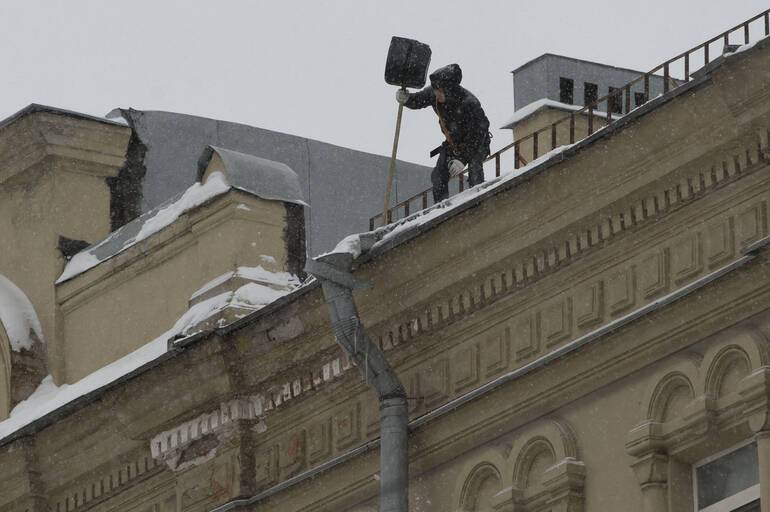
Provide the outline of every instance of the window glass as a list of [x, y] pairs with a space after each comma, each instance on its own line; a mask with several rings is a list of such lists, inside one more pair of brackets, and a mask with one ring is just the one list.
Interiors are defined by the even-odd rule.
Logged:
[[608, 100], [610, 112], [615, 113], [622, 114], [622, 103], [623, 97], [621, 89], [613, 87], [609, 87], [608, 92], [609, 96]]
[[598, 87], [595, 83], [584, 82], [584, 105], [587, 106], [593, 104], [595, 109], [596, 107], [595, 103], [598, 98]]
[[574, 102], [574, 81], [568, 78], [560, 77], [560, 103], [573, 104]]
[[699, 510], [703, 509], [758, 484], [758, 465], [756, 444], [752, 443], [710, 462], [696, 468], [697, 490], [697, 501]]

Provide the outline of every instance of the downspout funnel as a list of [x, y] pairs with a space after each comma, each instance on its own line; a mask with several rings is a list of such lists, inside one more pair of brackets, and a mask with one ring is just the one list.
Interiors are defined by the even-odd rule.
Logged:
[[320, 281], [337, 342], [353, 360], [367, 383], [377, 394], [380, 404], [380, 427], [381, 432], [380, 447], [380, 512], [408, 512], [408, 415], [405, 389], [385, 358], [379, 347], [371, 341], [361, 323], [353, 298], [353, 289], [369, 286], [358, 281], [350, 273], [353, 256], [347, 253], [332, 253], [306, 262], [305, 270]]

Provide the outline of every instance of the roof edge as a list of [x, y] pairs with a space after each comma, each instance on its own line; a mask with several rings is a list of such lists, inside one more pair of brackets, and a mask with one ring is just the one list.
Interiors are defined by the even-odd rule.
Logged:
[[[602, 67], [614, 69], [616, 70], [637, 73], [644, 76], [645, 72], [635, 69], [612, 65], [595, 61], [587, 60], [549, 52], [546, 52], [525, 62], [509, 72], [513, 74], [521, 70], [521, 69], [547, 57], [555, 57], [585, 64], [597, 65]], [[652, 75], [656, 77], [661, 75]]]
[[106, 118], [55, 107], [34, 103], [32, 103], [27, 106], [5, 118], [0, 121], [0, 130], [4, 129], [19, 120], [29, 115], [36, 113], [46, 113], [79, 119], [93, 121], [112, 126], [124, 128], [128, 128], [125, 123], [111, 120]]

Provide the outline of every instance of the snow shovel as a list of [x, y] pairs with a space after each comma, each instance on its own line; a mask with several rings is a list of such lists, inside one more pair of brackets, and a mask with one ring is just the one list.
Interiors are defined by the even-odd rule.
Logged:
[[[391, 41], [386, 61], [385, 74], [385, 83], [392, 85], [397, 85], [406, 91], [406, 87], [421, 88], [425, 85], [429, 63], [431, 58], [431, 50], [429, 46], [418, 41], [394, 36]], [[388, 212], [393, 181], [403, 108], [403, 105], [399, 104], [392, 153], [390, 161], [384, 201], [383, 218], [383, 225], [388, 223]]]

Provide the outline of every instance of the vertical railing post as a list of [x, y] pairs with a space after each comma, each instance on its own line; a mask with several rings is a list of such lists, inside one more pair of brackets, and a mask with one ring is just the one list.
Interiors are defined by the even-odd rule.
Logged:
[[427, 192], [423, 192], [422, 195], [422, 209], [426, 209], [428, 206], [428, 196]]
[[404, 217], [408, 217], [410, 214], [410, 201], [408, 200], [407, 199], [404, 203]]
[[631, 94], [632, 94], [630, 85], [626, 85], [624, 89], [625, 89], [625, 114], [628, 114], [631, 110]]
[[770, 35], [770, 13], [766, 12], [764, 16], [764, 26], [765, 34], [766, 36]]
[[590, 106], [589, 104], [588, 115], [588, 135], [591, 135], [593, 132], [593, 110], [594, 106], [592, 103]]
[[668, 92], [669, 92], [669, 80], [670, 76], [669, 71], [669, 62], [667, 62], [663, 65], [664, 71], [664, 83], [663, 90], [664, 94]]
[[520, 149], [519, 144], [517, 141], [514, 145], [514, 169], [518, 169], [519, 168], [520, 156]]
[[684, 81], [687, 82], [690, 80], [689, 63], [689, 52], [686, 52], [684, 58]]
[[748, 44], [750, 40], [749, 26], [749, 22], [745, 22], [743, 27], [744, 29], [744, 44]]
[[709, 55], [709, 43], [704, 43], [703, 47], [704, 49], [704, 66], [708, 64], [710, 62]]
[[574, 112], [570, 114], [569, 129], [569, 142], [570, 144], [574, 144], [575, 140], [575, 116]]
[[459, 183], [458, 188], [459, 186], [459, 192], [465, 191], [464, 190], [464, 183], [463, 174], [461, 174], [457, 176]]
[[644, 77], [644, 101], [645, 103], [650, 100], [650, 77], [649, 73], [646, 73]]
[[551, 148], [552, 150], [556, 148], [557, 142], [557, 125], [558, 124], [554, 123], [551, 126]]
[[495, 156], [495, 176], [498, 177], [501, 175], [501, 158], [500, 153], [496, 153]]
[[538, 156], [538, 145], [539, 147], [538, 140], [538, 131], [534, 131], [532, 138], [533, 142], [533, 147], [532, 160], [536, 159]]

